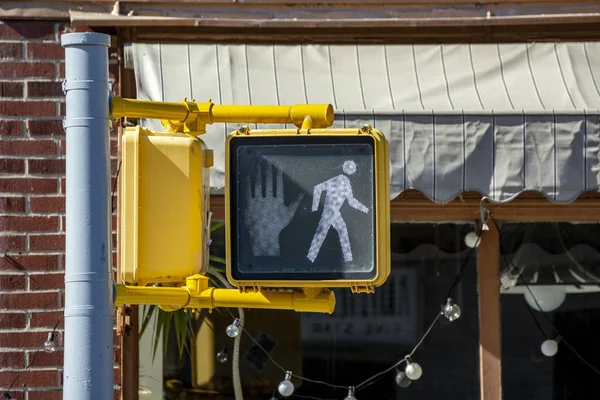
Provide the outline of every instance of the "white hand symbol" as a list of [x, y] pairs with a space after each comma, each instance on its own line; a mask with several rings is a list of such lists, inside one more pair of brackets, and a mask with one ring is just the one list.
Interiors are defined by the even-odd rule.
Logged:
[[[266, 167], [260, 163], [257, 169], [255, 191], [253, 196], [250, 177], [247, 178], [246, 185], [247, 212], [245, 214], [245, 223], [249, 233], [252, 246], [253, 256], [280, 256], [279, 234], [289, 223], [293, 217], [303, 197], [302, 193], [287, 207], [284, 203], [283, 174], [276, 168], [275, 176], [273, 180], [273, 165], [267, 163]], [[261, 166], [266, 169], [266, 181], [262, 182]], [[265, 196], [263, 198], [263, 188]]]

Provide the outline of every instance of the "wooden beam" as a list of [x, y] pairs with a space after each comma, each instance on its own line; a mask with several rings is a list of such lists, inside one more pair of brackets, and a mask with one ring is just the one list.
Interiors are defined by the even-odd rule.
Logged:
[[[554, 222], [593, 222], [600, 221], [600, 193], [586, 193], [574, 202], [567, 204], [558, 204], [552, 203], [537, 193], [524, 193], [511, 202], [501, 204], [486, 202], [486, 208], [491, 211], [496, 219], [505, 221]], [[403, 193], [391, 202], [391, 220], [401, 222], [448, 222], [452, 221], [467, 222], [479, 220], [479, 211], [481, 195], [476, 193], [465, 193], [460, 197], [446, 204], [437, 204], [427, 198], [419, 192], [410, 190]], [[213, 195], [211, 199], [211, 208], [214, 220], [225, 220], [224, 196]]]
[[480, 355], [480, 380], [481, 400], [502, 400], [501, 367], [501, 330], [499, 276], [500, 260], [500, 239], [498, 229], [494, 222], [490, 220], [489, 231], [485, 232], [481, 238], [481, 243], [478, 249], [478, 275], [479, 309]]

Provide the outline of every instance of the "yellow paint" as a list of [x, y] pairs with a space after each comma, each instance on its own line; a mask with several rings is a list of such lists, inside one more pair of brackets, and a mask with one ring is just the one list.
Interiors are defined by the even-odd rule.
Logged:
[[334, 293], [327, 289], [305, 292], [301, 290], [291, 291], [268, 291], [243, 293], [236, 289], [220, 289], [208, 286], [208, 278], [201, 275], [195, 275], [187, 278], [185, 287], [164, 287], [116, 285], [116, 297], [115, 306], [120, 306], [126, 304], [159, 304], [163, 309], [170, 311], [182, 308], [201, 308], [212, 309], [216, 307], [237, 307], [259, 309], [268, 309], [291, 310], [302, 312], [309, 312], [332, 313], [335, 307], [335, 298]]
[[[350, 129], [310, 129], [310, 121], [308, 117], [301, 129], [273, 130], [261, 130], [251, 131], [246, 127], [231, 134], [227, 138], [225, 147], [226, 169], [231, 165], [231, 142], [237, 140], [249, 140], [253, 137], [291, 136], [298, 137], [298, 135], [341, 137], [339, 136], [354, 137], [366, 134], [373, 139], [374, 147], [375, 171], [375, 201], [377, 212], [375, 220], [376, 244], [376, 275], [373, 279], [361, 281], [344, 280], [252, 281], [245, 281], [235, 280], [231, 273], [232, 266], [231, 261], [231, 228], [232, 220], [230, 191], [225, 190], [225, 199], [227, 266], [227, 276], [230, 283], [244, 291], [251, 291], [260, 292], [263, 287], [292, 287], [313, 288], [350, 287], [354, 293], [373, 292], [375, 287], [380, 286], [385, 282], [390, 273], [391, 264], [390, 247], [390, 231], [389, 154], [389, 145], [385, 137], [381, 132], [366, 125], [360, 128]], [[227, 172], [226, 177], [226, 188], [230, 188], [230, 176], [233, 172]]]
[[120, 197], [121, 203], [121, 268], [123, 281], [130, 284], [145, 285], [151, 283], [183, 283], [188, 276], [204, 272], [208, 265], [208, 248], [209, 230], [202, 228], [209, 225], [209, 183], [208, 168], [212, 163], [212, 151], [208, 150], [202, 141], [192, 135], [155, 133], [139, 127], [125, 129], [122, 138], [122, 177]]
[[111, 105], [111, 114], [114, 119], [124, 117], [157, 119], [161, 120], [166, 130], [170, 132], [202, 134], [206, 132], [206, 125], [217, 122], [228, 123], [257, 123], [290, 124], [301, 127], [305, 118], [310, 117], [313, 128], [326, 128], [333, 124], [334, 116], [333, 109], [330, 104], [315, 105], [301, 104], [290, 106], [268, 106], [256, 105], [248, 106], [226, 105], [214, 105], [210, 99], [204, 103], [188, 102], [186, 98], [182, 103], [168, 102], [161, 102], [126, 99], [117, 96], [112, 98]]

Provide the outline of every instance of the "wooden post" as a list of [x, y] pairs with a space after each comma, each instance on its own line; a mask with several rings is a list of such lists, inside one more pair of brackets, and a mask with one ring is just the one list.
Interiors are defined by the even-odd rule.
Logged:
[[[118, 329], [121, 335], [121, 347], [120, 351], [121, 373], [121, 391], [120, 398], [123, 400], [139, 400], [139, 310], [137, 305], [127, 306], [119, 307], [118, 312], [118, 322], [121, 326]], [[135, 87], [135, 77], [133, 71], [125, 68], [124, 61], [125, 57], [124, 52], [124, 44], [132, 39], [130, 29], [125, 28], [118, 31], [117, 40], [117, 45], [120, 56], [118, 82], [120, 90], [120, 94], [125, 97], [136, 98]], [[117, 279], [120, 281], [121, 276], [120, 271], [120, 256], [121, 252], [120, 245], [121, 226], [120, 225], [120, 190], [121, 174], [118, 178], [117, 226], [117, 269], [118, 267]], [[120, 127], [118, 137], [119, 160], [121, 158], [121, 143], [122, 127]]]
[[499, 273], [500, 263], [500, 241], [498, 228], [492, 220], [488, 223], [489, 231], [485, 231], [481, 239], [481, 243], [478, 249], [478, 273], [479, 307], [480, 353], [480, 370], [481, 400], [502, 400], [501, 367], [501, 336], [500, 303]]

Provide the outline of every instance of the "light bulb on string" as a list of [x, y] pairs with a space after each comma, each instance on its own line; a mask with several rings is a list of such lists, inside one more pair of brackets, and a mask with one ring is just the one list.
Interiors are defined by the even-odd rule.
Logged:
[[407, 377], [411, 380], [418, 380], [422, 375], [422, 369], [418, 363], [416, 363], [412, 362], [408, 357], [407, 361], [407, 365], [405, 369], [405, 373]]
[[355, 391], [355, 387], [351, 386], [348, 389], [348, 394], [345, 398], [344, 400], [357, 400], [357, 399], [354, 395]]
[[544, 356], [548, 357], [552, 357], [556, 355], [558, 351], [558, 343], [556, 340], [552, 339], [546, 339], [541, 345], [541, 351]]
[[473, 248], [478, 247], [480, 243], [480, 236], [477, 231], [474, 231], [467, 233], [465, 237], [465, 243], [468, 247]]
[[280, 382], [278, 386], [278, 390], [279, 394], [285, 397], [287, 397], [291, 396], [294, 392], [294, 386], [290, 379], [291, 379], [292, 375], [292, 371], [286, 371], [284, 380]]
[[240, 333], [240, 327], [241, 323], [238, 317], [233, 321], [233, 323], [229, 325], [226, 329], [226, 333], [229, 337], [233, 338], [237, 337]]
[[219, 363], [225, 363], [228, 361], [229, 357], [229, 353], [227, 348], [225, 346], [225, 348], [221, 350], [217, 353], [216, 358]]
[[461, 314], [461, 310], [459, 306], [458, 305], [453, 303], [451, 298], [448, 298], [446, 303], [443, 308], [443, 314], [450, 322], [454, 321], [459, 318]]
[[399, 387], [404, 388], [408, 387], [411, 383], [412, 382], [407, 376], [405, 372], [397, 369], [396, 372], [395, 382]]
[[50, 353], [56, 351], [56, 344], [54, 341], [54, 334], [52, 331], [50, 334], [49, 332], [47, 339], [43, 344], [43, 350]]

